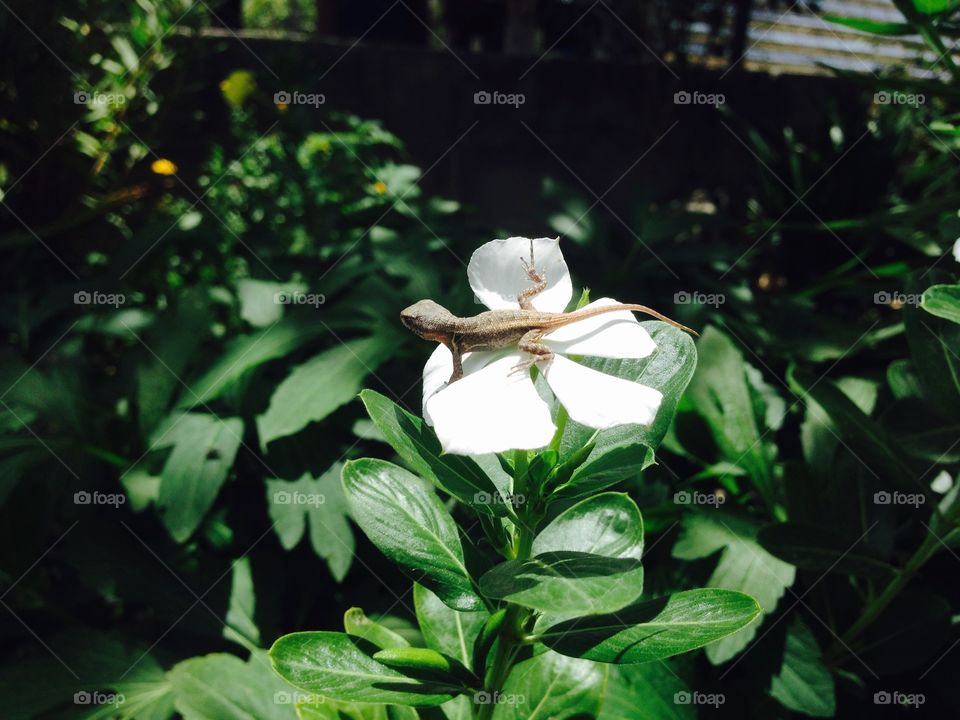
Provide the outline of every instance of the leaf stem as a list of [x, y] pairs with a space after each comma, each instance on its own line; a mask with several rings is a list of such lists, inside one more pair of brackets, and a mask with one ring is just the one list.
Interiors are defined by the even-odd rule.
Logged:
[[[932, 531], [928, 531], [922, 543], [906, 563], [896, 574], [879, 595], [875, 597], [865, 609], [858, 619], [843, 635], [839, 642], [843, 647], [847, 647], [861, 635], [863, 631], [873, 624], [904, 587], [937, 550], [940, 541]], [[839, 650], [835, 644], [834, 657]]]

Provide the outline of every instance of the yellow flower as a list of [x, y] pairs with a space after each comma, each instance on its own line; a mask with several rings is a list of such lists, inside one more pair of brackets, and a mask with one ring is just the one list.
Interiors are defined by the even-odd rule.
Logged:
[[373, 190], [378, 194], [382, 194], [386, 193], [387, 189], [387, 185], [383, 182], [378, 180], [373, 186]]
[[165, 158], [161, 158], [154, 161], [151, 165], [152, 172], [159, 175], [175, 175], [178, 169], [176, 165], [171, 161]]
[[246, 99], [256, 90], [257, 86], [253, 75], [248, 71], [242, 70], [238, 70], [233, 72], [225, 79], [220, 84], [220, 88], [223, 94], [225, 101], [232, 107], [237, 107], [243, 104]]

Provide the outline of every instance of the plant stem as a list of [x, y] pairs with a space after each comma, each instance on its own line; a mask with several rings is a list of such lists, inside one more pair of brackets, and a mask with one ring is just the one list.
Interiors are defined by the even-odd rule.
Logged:
[[[497, 704], [492, 701], [508, 678], [517, 650], [523, 645], [527, 634], [524, 628], [530, 612], [518, 605], [508, 603], [506, 615], [497, 640], [495, 653], [483, 686], [491, 701], [485, 704], [475, 704], [474, 709], [477, 720], [490, 720]], [[513, 559], [525, 560], [530, 557], [537, 519], [535, 507], [538, 503], [534, 502], [527, 505], [524, 512], [518, 513], [518, 518], [512, 551]], [[528, 467], [526, 451], [517, 451], [515, 458], [515, 493], [518, 483], [523, 484]]]
[[845, 632], [840, 641], [844, 647], [848, 646], [867, 628], [877, 619], [903, 588], [922, 567], [935, 552], [940, 542], [936, 535], [932, 532], [928, 532], [920, 546], [879, 595], [874, 598], [854, 624]]

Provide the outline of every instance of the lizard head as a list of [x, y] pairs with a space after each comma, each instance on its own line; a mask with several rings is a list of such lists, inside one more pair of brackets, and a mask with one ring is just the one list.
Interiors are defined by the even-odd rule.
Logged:
[[442, 342], [450, 335], [449, 322], [455, 318], [447, 309], [432, 300], [424, 299], [402, 310], [400, 314], [401, 321], [405, 327], [424, 339]]

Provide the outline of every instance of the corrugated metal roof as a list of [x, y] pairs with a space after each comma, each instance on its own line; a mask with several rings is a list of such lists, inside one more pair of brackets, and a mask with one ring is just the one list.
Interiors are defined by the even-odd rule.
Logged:
[[[827, 15], [883, 22], [904, 22], [903, 16], [890, 0], [821, 0], [816, 3], [797, 2], [783, 10], [770, 7], [755, 7], [751, 12], [746, 34], [745, 52], [739, 62], [744, 69], [777, 73], [810, 74], [829, 74], [827, 66], [854, 72], [875, 73], [900, 67], [913, 77], [933, 77], [944, 71], [936, 54], [927, 47], [919, 36], [879, 36], [825, 20]], [[691, 62], [721, 69], [731, 66], [731, 58], [716, 55], [717, 45], [729, 47], [736, 15], [732, 9], [726, 13], [723, 25], [718, 28], [703, 20], [687, 24], [688, 42], [685, 49]]]

